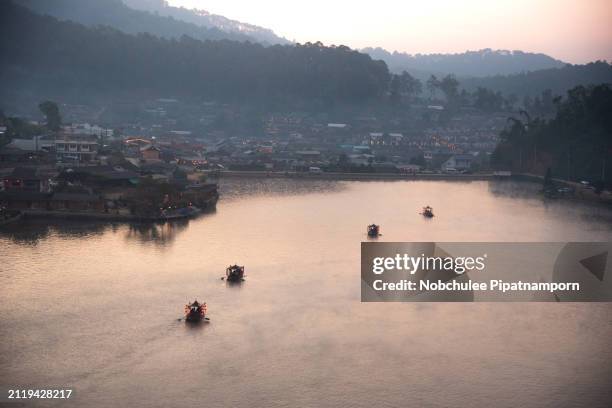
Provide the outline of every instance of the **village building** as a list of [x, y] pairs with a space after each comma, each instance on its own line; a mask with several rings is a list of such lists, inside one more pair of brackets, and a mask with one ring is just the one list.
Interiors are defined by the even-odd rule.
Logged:
[[474, 159], [474, 156], [467, 154], [461, 154], [459, 155], [453, 155], [443, 162], [441, 166], [441, 171], [461, 171], [470, 170], [471, 166]]
[[55, 140], [55, 149], [57, 161], [60, 163], [70, 163], [91, 162], [96, 159], [98, 148], [98, 144], [95, 138], [85, 137], [70, 137], [65, 134], [64, 138]]
[[160, 160], [161, 150], [153, 145], [149, 145], [140, 149], [141, 158], [146, 161], [156, 161]]

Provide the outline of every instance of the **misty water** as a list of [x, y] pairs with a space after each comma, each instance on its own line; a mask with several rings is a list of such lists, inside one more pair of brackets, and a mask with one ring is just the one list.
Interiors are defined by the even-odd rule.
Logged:
[[[462, 304], [360, 303], [360, 242], [366, 240], [365, 225], [375, 222], [381, 225], [381, 241], [605, 241], [612, 239], [612, 208], [566, 200], [545, 201], [538, 193], [539, 185], [504, 182], [450, 182], [432, 181], [366, 182], [229, 179], [221, 181], [221, 198], [216, 211], [187, 222], [145, 225], [29, 221], [0, 230], [0, 384], [5, 388], [74, 388], [73, 406], [185, 407], [190, 406], [341, 407], [345, 406], [494, 407], [538, 406], [545, 407], [605, 407], [612, 398], [612, 305], [604, 303], [468, 303]], [[210, 322], [191, 326], [180, 320], [185, 303], [195, 297], [208, 303]], [[230, 286], [220, 279], [229, 263], [245, 264], [247, 277], [241, 285]], [[433, 205], [437, 217], [429, 221], [418, 214], [422, 206]], [[40, 406], [62, 405], [40, 401]]]

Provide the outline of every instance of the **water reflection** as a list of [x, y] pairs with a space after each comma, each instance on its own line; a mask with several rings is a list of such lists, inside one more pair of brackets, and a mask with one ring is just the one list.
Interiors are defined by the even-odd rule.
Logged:
[[109, 229], [116, 231], [118, 225], [101, 222], [89, 222], [61, 220], [26, 220], [16, 223], [7, 225], [0, 229], [0, 237], [6, 237], [14, 243], [29, 246], [37, 246], [39, 242], [52, 236], [56, 236], [60, 238], [78, 238], [76, 239], [90, 238], [94, 236], [102, 236]]
[[279, 196], [296, 195], [303, 195], [307, 194], [337, 192], [344, 190], [346, 187], [345, 183], [341, 181], [298, 179], [282, 179], [277, 178], [263, 179], [256, 179], [227, 178], [219, 180], [219, 186], [221, 199], [226, 201], [235, 199], [246, 196], [268, 196], [275, 195]]
[[208, 320], [196, 321], [187, 320], [183, 320], [184, 325], [186, 329], [191, 330], [201, 330], [205, 328], [205, 327], [209, 325], [209, 321]]
[[542, 198], [544, 197], [538, 193], [543, 189], [541, 185], [536, 183], [512, 181], [510, 180], [493, 180], [488, 182], [488, 190], [492, 195], [515, 198]]
[[240, 289], [242, 286], [244, 282], [245, 281], [235, 281], [225, 280], [226, 286], [227, 287], [233, 289]]
[[[51, 237], [57, 237], [63, 239], [85, 239], [103, 235], [108, 232], [115, 234], [125, 232], [124, 236], [126, 240], [147, 244], [153, 244], [165, 247], [175, 241], [177, 235], [185, 231], [192, 220], [187, 219], [167, 221], [160, 223], [124, 223], [97, 221], [53, 220], [31, 219], [4, 226], [0, 230], [0, 238], [4, 237], [16, 244], [28, 246], [36, 246], [42, 241]], [[209, 210], [196, 218], [203, 218], [215, 214], [215, 210]]]
[[170, 244], [175, 240], [177, 235], [186, 230], [189, 224], [190, 220], [184, 219], [186, 220], [175, 220], [162, 223], [147, 223], [129, 224], [127, 232], [125, 235], [126, 240], [134, 240], [142, 243], [159, 245], [160, 246], [165, 246]]

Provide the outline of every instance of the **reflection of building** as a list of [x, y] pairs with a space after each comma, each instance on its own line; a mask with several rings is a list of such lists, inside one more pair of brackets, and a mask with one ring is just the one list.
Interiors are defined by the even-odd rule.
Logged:
[[98, 144], [95, 140], [82, 138], [67, 138], [63, 139], [57, 140], [55, 142], [56, 157], [59, 162], [88, 162], [93, 161], [96, 157], [98, 148]]

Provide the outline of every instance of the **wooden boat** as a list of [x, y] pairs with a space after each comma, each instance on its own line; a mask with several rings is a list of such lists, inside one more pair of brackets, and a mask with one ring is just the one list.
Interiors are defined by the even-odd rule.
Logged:
[[433, 210], [433, 208], [429, 206], [425, 206], [427, 207], [423, 207], [423, 211], [421, 214], [425, 217], [430, 218], [434, 217]]
[[367, 230], [367, 235], [370, 237], [377, 237], [380, 235], [379, 232], [380, 228], [379, 226], [375, 224], [370, 224], [372, 225], [368, 225]]
[[200, 321], [206, 318], [207, 307], [206, 303], [200, 303], [195, 299], [193, 303], [189, 303], [185, 305], [185, 320], [188, 321], [195, 322]]
[[244, 280], [244, 266], [232, 265], [230, 265], [226, 270], [226, 280], [230, 282], [238, 282]]

